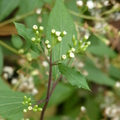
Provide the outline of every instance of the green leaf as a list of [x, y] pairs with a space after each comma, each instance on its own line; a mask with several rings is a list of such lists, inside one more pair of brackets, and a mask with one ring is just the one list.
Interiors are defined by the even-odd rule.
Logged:
[[24, 118], [22, 110], [21, 112], [19, 112], [9, 117], [7, 120], [22, 120], [22, 118]]
[[116, 81], [114, 79], [110, 78], [103, 73], [102, 71], [95, 67], [94, 63], [89, 59], [86, 59], [85, 66], [86, 67], [84, 67], [87, 72], [88, 72], [88, 76], [86, 76], [86, 80], [87, 78], [89, 81], [96, 82], [94, 83], [105, 85], [114, 87], [113, 86], [115, 85]]
[[0, 78], [0, 90], [10, 90], [10, 89], [7, 85], [6, 83], [5, 85], [5, 83], [1, 77]]
[[30, 45], [30, 48], [34, 51], [38, 53], [40, 53], [40, 50], [37, 45], [34, 45], [36, 44], [32, 42], [31, 39], [34, 35], [32, 29], [25, 28], [25, 25], [18, 23], [14, 23], [17, 30], [18, 34], [24, 38]]
[[[64, 38], [63, 36], [63, 40], [53, 48], [52, 53], [52, 60], [53, 62], [58, 60], [62, 58], [60, 57], [64, 54], [66, 54], [66, 53], [69, 49], [68, 43], [72, 45], [72, 37], [73, 33], [74, 35], [78, 34], [76, 32], [74, 23], [68, 11], [62, 1], [63, 0], [56, 0], [56, 3], [50, 14], [50, 16], [48, 22], [47, 35], [46, 33], [47, 38], [50, 42], [51, 43], [52, 43], [51, 32], [52, 29], [54, 29], [58, 31], [66, 31], [67, 33], [67, 34]], [[53, 74], [55, 78], [56, 79], [58, 75], [58, 68], [59, 67], [55, 66], [53, 68]]]
[[1, 46], [0, 47], [0, 75], [1, 75], [3, 68], [3, 61], [4, 57], [3, 59], [3, 54]]
[[[0, 90], [0, 116], [2, 116], [4, 118], [8, 118], [15, 114], [17, 114], [19, 112], [24, 111], [22, 110], [28, 106], [25, 106], [22, 104], [24, 95], [28, 96], [26, 97], [32, 97], [29, 95], [27, 95], [23, 93], [17, 92], [8, 91]], [[32, 103], [34, 101], [32, 98]]]
[[102, 57], [106, 55], [106, 56], [111, 57], [116, 57], [116, 55], [115, 51], [114, 51], [106, 45], [105, 44], [103, 41], [103, 38], [95, 35], [93, 34], [92, 34], [89, 39], [91, 41], [91, 45], [87, 48], [87, 51], [91, 52], [92, 54], [97, 55]]
[[67, 66], [63, 64], [59, 64], [59, 70], [68, 80], [71, 85], [76, 86], [79, 88], [84, 88], [85, 89], [90, 90], [88, 86], [84, 76], [79, 72], [78, 71]]
[[8, 0], [0, 0], [0, 21], [1, 21], [7, 17], [19, 4], [20, 0], [10, 0], [8, 4]]
[[110, 75], [115, 78], [118, 79], [120, 79], [120, 69], [119, 69], [112, 65], [110, 65], [109, 70]]
[[13, 35], [11, 41], [12, 39], [12, 43], [14, 47], [19, 49], [23, 46], [23, 42], [19, 36], [15, 35]]

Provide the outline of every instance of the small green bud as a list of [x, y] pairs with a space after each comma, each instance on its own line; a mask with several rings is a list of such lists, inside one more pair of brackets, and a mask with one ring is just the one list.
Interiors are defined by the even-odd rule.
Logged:
[[34, 110], [32, 111], [37, 112], [37, 109], [35, 108], [32, 109]]
[[23, 105], [25, 105], [25, 102], [22, 102]]
[[59, 35], [62, 37], [66, 35], [67, 33], [68, 32], [64, 31]]
[[85, 43], [88, 45], [90, 45], [92, 43], [89, 41]]
[[77, 45], [77, 41], [76, 39], [73, 43], [73, 47], [75, 47]]
[[40, 112], [44, 109], [41, 108], [36, 109]]
[[39, 36], [39, 31], [38, 30], [35, 32], [36, 36]]
[[65, 60], [67, 58], [66, 55], [62, 55], [62, 59]]
[[25, 104], [28, 104], [28, 101], [26, 101]]
[[84, 37], [86, 41], [89, 37], [89, 35], [86, 35]]
[[31, 104], [33, 103], [28, 103], [29, 106], [33, 105]]
[[62, 41], [62, 37], [59, 36], [57, 39], [59, 43], [60, 42]]
[[42, 27], [41, 25], [39, 28], [40, 33], [42, 33], [44, 29], [43, 25]]
[[74, 52], [75, 52], [75, 48], [71, 48], [71, 51]]
[[38, 44], [40, 42], [40, 38], [38, 38], [37, 40]]
[[51, 45], [49, 43], [47, 46], [47, 49], [50, 49], [51, 47]]
[[49, 44], [49, 40], [46, 40], [45, 43], [47, 46]]
[[28, 54], [26, 55], [28, 60], [31, 61], [32, 59], [31, 54], [30, 53], [26, 53]]
[[20, 49], [19, 51], [18, 49], [18, 53], [23, 54], [24, 53], [24, 49]]
[[34, 108], [38, 108], [38, 105], [35, 105]]
[[71, 53], [73, 51], [69, 50], [68, 51], [67, 53]]
[[28, 98], [28, 102], [31, 102], [31, 98]]
[[72, 37], [73, 44], [76, 39], [74, 34]]
[[24, 96], [24, 100], [27, 101], [27, 96]]
[[23, 112], [26, 113], [27, 111], [27, 109], [23, 109]]

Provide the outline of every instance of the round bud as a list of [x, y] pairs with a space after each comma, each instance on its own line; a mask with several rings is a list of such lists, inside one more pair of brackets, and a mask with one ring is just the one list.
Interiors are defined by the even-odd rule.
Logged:
[[56, 31], [55, 34], [58, 38], [59, 37], [61, 33], [60, 31]]
[[40, 14], [41, 13], [41, 9], [39, 8], [38, 9], [37, 8], [35, 12], [37, 13], [35, 14]]
[[71, 51], [74, 52], [75, 52], [75, 48], [71, 48]]
[[56, 29], [52, 29], [51, 32], [52, 35], [54, 35], [56, 31], [54, 30]]
[[28, 102], [31, 102], [31, 98], [28, 98]]
[[77, 0], [76, 3], [77, 6], [79, 7], [83, 6], [83, 1], [81, 0]]
[[120, 82], [118, 80], [115, 85], [116, 88], [120, 88]]
[[36, 36], [39, 36], [39, 31], [38, 30], [35, 32]]
[[65, 60], [67, 58], [66, 55], [62, 55], [62, 59]]
[[31, 39], [34, 43], [36, 41], [35, 37], [32, 37]]
[[33, 25], [33, 29], [35, 32], [38, 28], [38, 26], [37, 25]]
[[32, 109], [34, 110], [32, 111], [37, 112], [37, 109], [35, 108]]
[[74, 34], [72, 37], [73, 44], [76, 39]]
[[89, 35], [86, 35], [83, 37], [87, 40], [89, 37]]
[[92, 43], [89, 41], [85, 44], [90, 45]]
[[39, 28], [40, 33], [42, 33], [44, 29], [43, 25], [42, 27], [41, 25]]
[[23, 54], [24, 53], [24, 49], [20, 49], [19, 51], [18, 49], [18, 53]]
[[62, 37], [59, 36], [57, 39], [59, 43], [60, 42], [62, 41]]
[[32, 106], [28, 106], [28, 110], [32, 110], [33, 109]]
[[71, 53], [73, 51], [69, 50], [68, 51], [67, 53]]
[[69, 53], [69, 57], [72, 58], [74, 58], [74, 53], [70, 52], [72, 53]]
[[27, 96], [24, 96], [24, 100], [26, 101], [27, 100]]
[[38, 44], [40, 42], [40, 38], [38, 38], [37, 40]]
[[45, 43], [47, 46], [49, 44], [49, 40], [46, 40]]
[[30, 106], [33, 104], [31, 103], [27, 104]]
[[30, 53], [26, 53], [28, 54], [26, 55], [28, 60], [31, 61], [32, 59], [31, 54]]
[[86, 108], [83, 106], [82, 105], [80, 109], [82, 113], [85, 113], [86, 112]]
[[47, 48], [50, 49], [51, 47], [50, 43], [49, 45], [48, 43]]
[[73, 43], [73, 47], [75, 47], [77, 45], [77, 41], [76, 39]]
[[36, 109], [40, 112], [44, 109], [41, 108]]
[[25, 105], [25, 102], [22, 102], [23, 105]]
[[26, 101], [25, 104], [28, 104], [28, 101]]
[[66, 35], [68, 33], [65, 31], [63, 31], [60, 36], [62, 36], [62, 37]]
[[38, 108], [38, 105], [35, 105], [34, 108]]
[[23, 112], [26, 113], [27, 111], [27, 109], [23, 109]]

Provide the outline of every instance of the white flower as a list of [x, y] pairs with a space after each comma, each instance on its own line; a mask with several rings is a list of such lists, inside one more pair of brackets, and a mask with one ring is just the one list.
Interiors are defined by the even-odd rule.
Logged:
[[67, 33], [66, 31], [63, 31], [63, 32], [64, 37]]
[[89, 35], [86, 34], [84, 37], [87, 41], [88, 37], [89, 39]]
[[69, 57], [74, 58], [74, 53], [70, 52], [72, 53], [69, 53]]
[[62, 42], [62, 37], [59, 36], [57, 40], [60, 42], [61, 40]]
[[94, 2], [89, 0], [88, 2], [87, 0], [87, 6], [89, 9], [93, 9], [95, 7]]
[[26, 113], [27, 111], [27, 109], [25, 109], [22, 111]]
[[76, 1], [77, 6], [79, 6], [79, 7], [83, 5], [83, 1], [81, 0], [77, 0], [79, 1]]
[[28, 106], [28, 110], [32, 110], [33, 109], [32, 106]]
[[90, 45], [92, 43], [89, 41], [88, 40], [87, 45]]
[[66, 60], [64, 59], [66, 59], [66, 55], [62, 55], [62, 59]]
[[48, 43], [47, 48], [50, 49], [51, 47], [50, 43], [49, 45]]
[[116, 88], [119, 88], [120, 86], [120, 82], [118, 80], [115, 85]]
[[38, 26], [37, 25], [33, 25], [33, 29], [36, 30], [38, 29]]
[[46, 40], [45, 43], [46, 45], [49, 44], [49, 40]]
[[35, 88], [33, 89], [31, 94], [34, 95], [36, 95], [38, 92], [39, 91]]
[[83, 106], [81, 106], [80, 110], [81, 108], [81, 112], [85, 113], [86, 112], [86, 108]]
[[14, 86], [18, 81], [16, 78], [13, 78], [11, 82]]
[[56, 36], [60, 36], [61, 32], [59, 31], [57, 31], [55, 32]]
[[46, 67], [48, 66], [48, 62], [47, 61], [43, 61], [42, 64], [45, 68]]
[[37, 9], [36, 10], [36, 14], [40, 14], [41, 13], [41, 9], [39, 8]]

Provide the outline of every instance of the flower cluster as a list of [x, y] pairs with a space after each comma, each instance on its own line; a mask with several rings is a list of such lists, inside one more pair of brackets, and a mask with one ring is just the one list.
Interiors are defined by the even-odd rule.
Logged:
[[51, 30], [51, 35], [53, 39], [52, 40], [52, 44], [51, 46], [49, 40], [45, 40], [45, 44], [47, 49], [50, 50], [52, 47], [53, 49], [53, 46], [62, 41], [62, 38], [68, 33], [66, 31], [60, 32], [61, 31], [57, 31], [54, 29]]
[[42, 26], [39, 27], [39, 29], [37, 25], [33, 25], [33, 31], [35, 35], [35, 37], [32, 37], [31, 40], [38, 45], [39, 45], [39, 44], [41, 40], [41, 36], [44, 29], [44, 27]]
[[[83, 39], [78, 41], [79, 40], [76, 40], [75, 35], [73, 35], [72, 40], [73, 45], [71, 47], [70, 45], [70, 50], [67, 51], [67, 53], [61, 56], [62, 60], [65, 60], [67, 58], [74, 58], [75, 57], [75, 53], [77, 53], [84, 52], [91, 43], [92, 42], [86, 40], [90, 37], [86, 35], [86, 37], [85, 35]], [[78, 45], [77, 43], [78, 42]]]
[[37, 106], [39, 105], [36, 105], [32, 106], [31, 99], [32, 98], [29, 98], [26, 96], [23, 97], [24, 101], [22, 103], [23, 105], [27, 105], [29, 107], [27, 109], [23, 109], [23, 113], [24, 111], [26, 113], [29, 109], [29, 111], [33, 110], [35, 112], [39, 111], [40, 113], [42, 110], [43, 109]]

